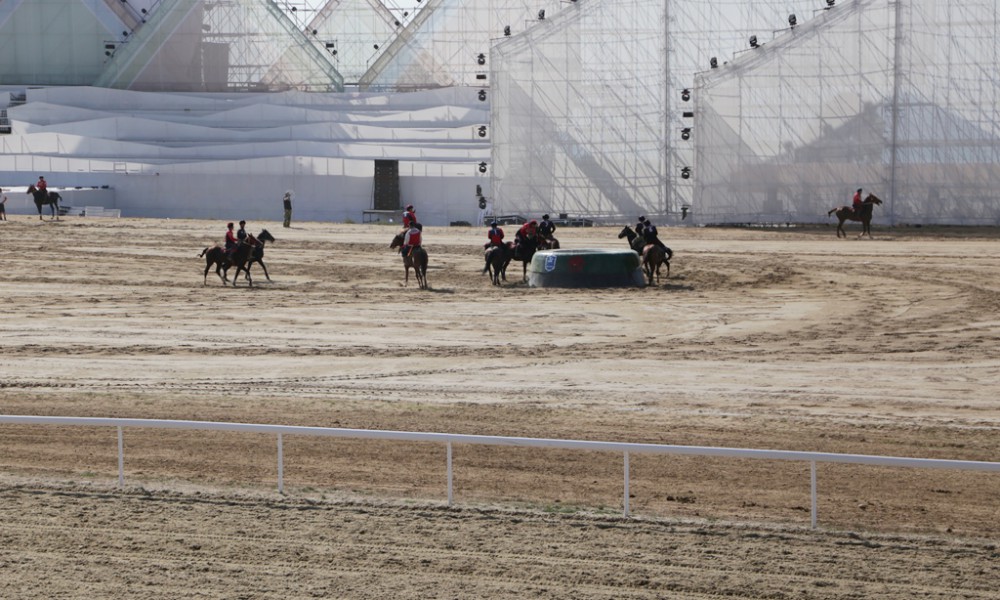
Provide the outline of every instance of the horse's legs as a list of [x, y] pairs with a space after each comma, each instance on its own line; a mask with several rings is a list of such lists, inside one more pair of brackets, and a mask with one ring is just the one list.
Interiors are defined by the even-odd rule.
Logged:
[[245, 278], [248, 282], [248, 286], [252, 287], [252, 279], [250, 275], [248, 266], [241, 265], [237, 265], [237, 269], [234, 275], [232, 282], [235, 288], [237, 283], [239, 274], [242, 270], [245, 274]]
[[267, 281], [271, 281], [269, 277], [269, 275], [265, 265], [262, 260], [258, 261], [257, 261], [261, 266], [265, 274]]

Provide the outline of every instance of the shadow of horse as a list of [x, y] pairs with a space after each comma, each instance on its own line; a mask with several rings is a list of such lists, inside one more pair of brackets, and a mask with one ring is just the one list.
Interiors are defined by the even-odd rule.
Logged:
[[250, 287], [252, 287], [252, 279], [250, 275], [248, 261], [255, 246], [247, 241], [242, 241], [232, 251], [227, 253], [223, 248], [218, 245], [205, 248], [198, 256], [206, 258], [206, 266], [204, 272], [204, 284], [207, 285], [207, 275], [213, 264], [217, 274], [226, 286], [229, 282], [227, 274], [231, 267], [236, 265], [237, 269], [232, 280], [233, 287], [235, 287], [239, 273], [243, 271]]
[[488, 248], [484, 253], [485, 265], [481, 274], [489, 274], [493, 285], [499, 286], [501, 279], [506, 283], [506, 269], [513, 257], [513, 244], [509, 242], [502, 245]]
[[57, 192], [49, 192], [37, 189], [33, 183], [27, 189], [26, 193], [32, 195], [39, 215], [39, 219], [43, 221], [42, 214], [42, 207], [46, 205], [50, 206], [52, 213], [53, 220], [58, 220], [59, 216], [59, 210], [58, 205], [62, 198]]
[[[408, 255], [402, 257], [405, 271], [404, 287], [408, 286], [409, 272], [411, 268], [413, 269], [420, 289], [428, 289], [426, 274], [429, 260], [427, 252], [421, 245], [410, 249]], [[398, 233], [393, 239], [390, 245], [390, 250], [403, 247], [404, 233]]]
[[843, 206], [832, 209], [828, 212], [828, 216], [835, 214], [839, 220], [837, 228], [837, 237], [847, 237], [846, 233], [843, 228], [844, 222], [848, 220], [853, 221], [860, 221], [862, 224], [862, 232], [858, 237], [860, 240], [866, 233], [871, 240], [870, 224], [873, 214], [873, 209], [875, 205], [882, 205], [882, 200], [872, 193], [869, 193], [862, 203], [860, 212], [856, 212], [852, 206]]

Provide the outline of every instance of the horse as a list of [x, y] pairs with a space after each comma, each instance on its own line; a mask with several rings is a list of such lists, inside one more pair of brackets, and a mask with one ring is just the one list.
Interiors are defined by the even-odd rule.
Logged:
[[58, 205], [61, 200], [61, 196], [55, 192], [49, 192], [37, 189], [33, 183], [27, 189], [26, 193], [33, 195], [38, 212], [40, 220], [43, 220], [42, 215], [42, 206], [49, 205], [51, 209], [53, 219], [58, 220]]
[[[426, 273], [428, 265], [428, 255], [425, 249], [421, 245], [411, 249], [407, 256], [403, 256], [403, 261], [405, 272], [404, 286], [408, 286], [409, 272], [411, 268], [414, 270], [418, 285], [422, 289], [428, 289], [426, 277]], [[390, 245], [390, 249], [401, 248], [403, 245], [404, 237], [404, 233], [399, 233], [393, 239]]]
[[[627, 238], [630, 248], [644, 258], [647, 245], [644, 238], [636, 233], [630, 226], [626, 225], [618, 235], [618, 239]], [[671, 249], [665, 246], [663, 248], [657, 247], [664, 255], [660, 264], [665, 264], [667, 268], [667, 276], [669, 279], [670, 271], [670, 263], [673, 253]], [[657, 277], [659, 277], [659, 266], [657, 266]]]
[[513, 245], [509, 242], [499, 246], [495, 246], [487, 249], [484, 254], [485, 264], [482, 274], [490, 274], [493, 285], [500, 285], [500, 280], [506, 281], [506, 269], [513, 257]]
[[207, 275], [211, 267], [215, 265], [217, 274], [226, 286], [229, 281], [227, 275], [229, 268], [236, 266], [237, 270], [232, 281], [234, 288], [240, 271], [244, 271], [250, 287], [252, 287], [252, 279], [250, 275], [248, 261], [254, 248], [250, 242], [242, 241], [232, 251], [227, 253], [224, 249], [217, 245], [205, 248], [198, 256], [206, 258], [206, 266], [204, 272], [204, 284], [207, 285]]
[[654, 285], [654, 274], [657, 286], [660, 280], [660, 268], [665, 262], [668, 266], [668, 278], [669, 276], [669, 264], [666, 259], [666, 254], [661, 247], [655, 244], [647, 244], [644, 249], [642, 255], [642, 262], [643, 270], [647, 277], [649, 286]]
[[832, 209], [828, 212], [828, 216], [835, 214], [839, 220], [837, 231], [837, 237], [847, 237], [846, 233], [843, 229], [843, 225], [846, 220], [859, 221], [862, 223], [862, 232], [858, 237], [859, 239], [867, 233], [870, 240], [871, 236], [870, 225], [873, 213], [874, 205], [882, 205], [882, 200], [872, 193], [869, 193], [862, 203], [859, 211], [855, 211], [852, 206], [842, 206]]
[[629, 226], [627, 224], [618, 235], [618, 239], [626, 238], [630, 248], [641, 255], [645, 244], [644, 240]]
[[531, 263], [533, 257], [537, 249], [538, 240], [537, 236], [533, 238], [519, 238], [517, 242], [513, 245], [512, 259], [522, 262], [523, 271], [522, 276], [522, 281], [527, 281], [527, 265]]
[[544, 237], [539, 235], [537, 239], [537, 250], [553, 250], [560, 249], [560, 243], [556, 238], [552, 236]]
[[[263, 269], [266, 279], [271, 282], [265, 263], [263, 262], [264, 248], [266, 242], [275, 242], [275, 238], [269, 232], [267, 229], [263, 229], [256, 238], [251, 237], [250, 241], [252, 248], [251, 252], [247, 261], [246, 270], [246, 276], [249, 280], [249, 276], [250, 267], [255, 263], [259, 263]], [[260, 244], [253, 244], [255, 239]]]

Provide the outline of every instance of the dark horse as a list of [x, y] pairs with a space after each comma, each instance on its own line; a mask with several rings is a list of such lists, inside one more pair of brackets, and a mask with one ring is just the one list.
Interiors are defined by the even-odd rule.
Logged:
[[27, 193], [33, 195], [38, 212], [40, 220], [42, 220], [42, 206], [49, 205], [51, 209], [53, 218], [58, 221], [58, 205], [61, 200], [61, 196], [55, 192], [47, 192], [44, 190], [38, 190], [33, 183], [27, 189]]
[[518, 236], [517, 241], [513, 247], [512, 259], [522, 262], [522, 281], [527, 281], [527, 267], [531, 262], [534, 255], [538, 248], [538, 236], [530, 238], [522, 238]]
[[554, 236], [550, 236], [546, 237], [539, 235], [537, 238], [537, 250], [555, 250], [560, 249], [560, 243]]
[[[656, 262], [655, 270], [657, 282], [659, 278], [659, 270], [660, 266], [665, 264], [667, 269], [667, 277], [669, 277], [670, 271], [670, 260], [673, 254], [669, 247], [660, 248], [654, 244], [647, 244], [644, 238], [638, 235], [630, 226], [626, 225], [618, 235], [618, 239], [627, 238], [630, 247], [643, 258], [644, 272], [646, 268], [645, 269], [648, 246], [653, 245], [660, 251], [661, 259]], [[650, 286], [652, 283], [652, 276], [650, 276]], [[655, 259], [656, 255], [649, 257]]]
[[[251, 266], [255, 263], [259, 263], [263, 269], [266, 279], [271, 282], [267, 269], [263, 259], [265, 242], [275, 242], [275, 238], [269, 232], [267, 229], [263, 229], [255, 239], [251, 235], [248, 240], [252, 248], [251, 252], [247, 261], [246, 268], [246, 276], [249, 280], [249, 273]], [[254, 240], [260, 243], [254, 245]]]
[[851, 206], [843, 206], [833, 209], [828, 212], [828, 216], [835, 214], [839, 220], [837, 231], [837, 237], [847, 237], [846, 233], [843, 228], [845, 220], [858, 221], [862, 222], [862, 233], [857, 237], [862, 238], [866, 233], [871, 240], [870, 222], [872, 218], [874, 205], [882, 205], [882, 200], [872, 193], [869, 193], [861, 204], [861, 208], [856, 212]]
[[513, 244], [508, 242], [502, 245], [489, 248], [484, 252], [485, 264], [482, 274], [488, 274], [489, 272], [493, 285], [500, 285], [501, 278], [506, 282], [506, 269], [513, 257]]
[[[223, 248], [217, 245], [204, 249], [199, 256], [206, 258], [206, 265], [204, 273], [205, 282], [207, 286], [207, 275], [212, 266], [215, 265], [217, 274], [225, 286], [229, 281], [227, 276], [229, 268], [236, 266], [237, 270], [233, 278], [232, 283], [235, 288], [239, 272], [244, 271], [250, 286], [252, 287], [252, 279], [249, 272], [249, 261], [255, 245], [246, 241], [241, 241], [233, 251], [227, 253]], [[269, 233], [264, 230], [261, 235], [273, 240]]]
[[[428, 255], [426, 251], [421, 245], [411, 249], [407, 256], [403, 256], [403, 261], [405, 272], [404, 286], [408, 286], [409, 272], [411, 268], [414, 270], [418, 284], [421, 289], [428, 289], [426, 274], [428, 263]], [[393, 239], [390, 245], [391, 249], [399, 248], [403, 247], [404, 233], [399, 233]]]

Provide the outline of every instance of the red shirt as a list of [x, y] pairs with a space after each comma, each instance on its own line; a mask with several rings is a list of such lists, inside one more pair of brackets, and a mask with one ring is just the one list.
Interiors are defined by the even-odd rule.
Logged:
[[417, 222], [415, 214], [415, 211], [404, 211], [402, 218], [402, 222], [404, 227], [408, 227], [413, 224]]
[[47, 189], [47, 182], [44, 180], [39, 180], [39, 181], [36, 185], [36, 189], [37, 189], [41, 191], [46, 191]]
[[236, 247], [240, 243], [235, 236], [233, 231], [231, 230], [227, 230], [225, 238], [226, 242], [226, 248]]
[[520, 228], [519, 233], [524, 237], [531, 237], [535, 235], [537, 230], [537, 224], [533, 224], [530, 222], [525, 224]]
[[417, 246], [421, 245], [421, 231], [415, 228], [411, 228], [406, 234], [404, 241], [404, 245], [409, 246]]
[[504, 236], [504, 232], [501, 228], [497, 227], [489, 230], [487, 234], [489, 239], [492, 244], [497, 245], [502, 245]]
[[857, 207], [858, 206], [862, 204], [861, 194], [860, 192], [856, 192], [853, 197], [853, 206]]

